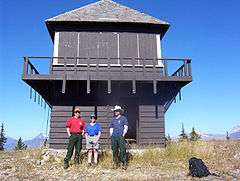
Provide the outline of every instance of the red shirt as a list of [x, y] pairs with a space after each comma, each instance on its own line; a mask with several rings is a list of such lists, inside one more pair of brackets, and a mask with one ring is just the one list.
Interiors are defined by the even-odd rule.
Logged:
[[72, 133], [82, 133], [83, 131], [84, 129], [85, 131], [86, 125], [85, 121], [84, 119], [80, 117], [81, 118], [78, 118], [72, 117], [68, 119], [66, 123], [66, 127], [69, 128], [71, 134]]

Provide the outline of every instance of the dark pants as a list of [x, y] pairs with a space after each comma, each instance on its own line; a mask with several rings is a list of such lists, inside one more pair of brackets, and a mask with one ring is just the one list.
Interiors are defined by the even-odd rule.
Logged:
[[73, 154], [74, 146], [75, 148], [75, 159], [74, 157], [75, 162], [79, 163], [80, 151], [81, 153], [82, 145], [82, 135], [80, 134], [71, 134], [70, 138], [69, 136], [69, 141], [67, 150], [67, 154], [64, 160], [65, 163], [70, 161]]
[[[126, 163], [127, 159], [126, 150], [126, 145], [124, 137], [120, 136], [112, 136], [111, 140], [112, 148], [113, 156], [113, 160], [115, 164], [118, 164], [119, 160], [119, 156], [120, 156], [120, 160], [122, 163]], [[120, 155], [119, 153], [120, 150]]]

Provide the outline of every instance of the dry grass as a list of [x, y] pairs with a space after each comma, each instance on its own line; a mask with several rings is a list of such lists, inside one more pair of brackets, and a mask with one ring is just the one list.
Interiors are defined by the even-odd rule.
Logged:
[[155, 146], [146, 146], [143, 152], [140, 154], [129, 155], [129, 166], [126, 172], [120, 169], [116, 170], [111, 169], [112, 165], [112, 155], [110, 150], [107, 150], [102, 153], [99, 159], [99, 165], [95, 168], [87, 168], [86, 156], [83, 155], [82, 165], [78, 166], [73, 165], [66, 171], [62, 169], [63, 157], [55, 157], [52, 155], [49, 156], [47, 161], [43, 164], [38, 164], [39, 161], [44, 159], [44, 155], [47, 149], [26, 150], [22, 151], [0, 152], [0, 180], [16, 180], [17, 177], [20, 180], [66, 180], [70, 179], [77, 180], [80, 178], [85, 178], [82, 180], [152, 180], [190, 180], [193, 178], [186, 176], [188, 169], [188, 159], [192, 157], [197, 157], [203, 159], [211, 171], [220, 174], [224, 180], [240, 179], [240, 141], [217, 141], [207, 142], [200, 141], [196, 142], [173, 142], [168, 144], [166, 148], [160, 149]]

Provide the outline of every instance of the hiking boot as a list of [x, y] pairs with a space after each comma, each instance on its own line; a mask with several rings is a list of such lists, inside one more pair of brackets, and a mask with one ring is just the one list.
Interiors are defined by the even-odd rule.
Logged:
[[79, 159], [74, 159], [74, 163], [75, 165], [79, 165], [80, 163]]
[[87, 167], [90, 168], [92, 165], [92, 163], [88, 163]]
[[80, 163], [80, 161], [79, 156], [75, 156], [74, 159], [74, 163], [75, 165], [79, 165]]
[[64, 169], [67, 169], [69, 167], [69, 163], [68, 162], [64, 162]]
[[127, 163], [123, 162], [125, 163], [122, 163], [122, 169], [125, 170], [127, 169]]
[[93, 166], [94, 168], [97, 167], [98, 163], [93, 163]]

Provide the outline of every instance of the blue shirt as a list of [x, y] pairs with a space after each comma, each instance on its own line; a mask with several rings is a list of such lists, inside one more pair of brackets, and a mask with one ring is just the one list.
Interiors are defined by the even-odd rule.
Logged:
[[99, 135], [98, 134], [99, 132], [103, 132], [102, 131], [101, 127], [99, 123], [95, 123], [93, 126], [89, 123], [88, 125], [87, 123], [86, 132], [87, 134], [91, 136]]
[[125, 116], [121, 116], [121, 117], [117, 119], [116, 117], [113, 117], [111, 121], [110, 120], [109, 128], [113, 128], [113, 131], [112, 136], [121, 136], [123, 135], [124, 125], [128, 126], [128, 121], [126, 117]]

